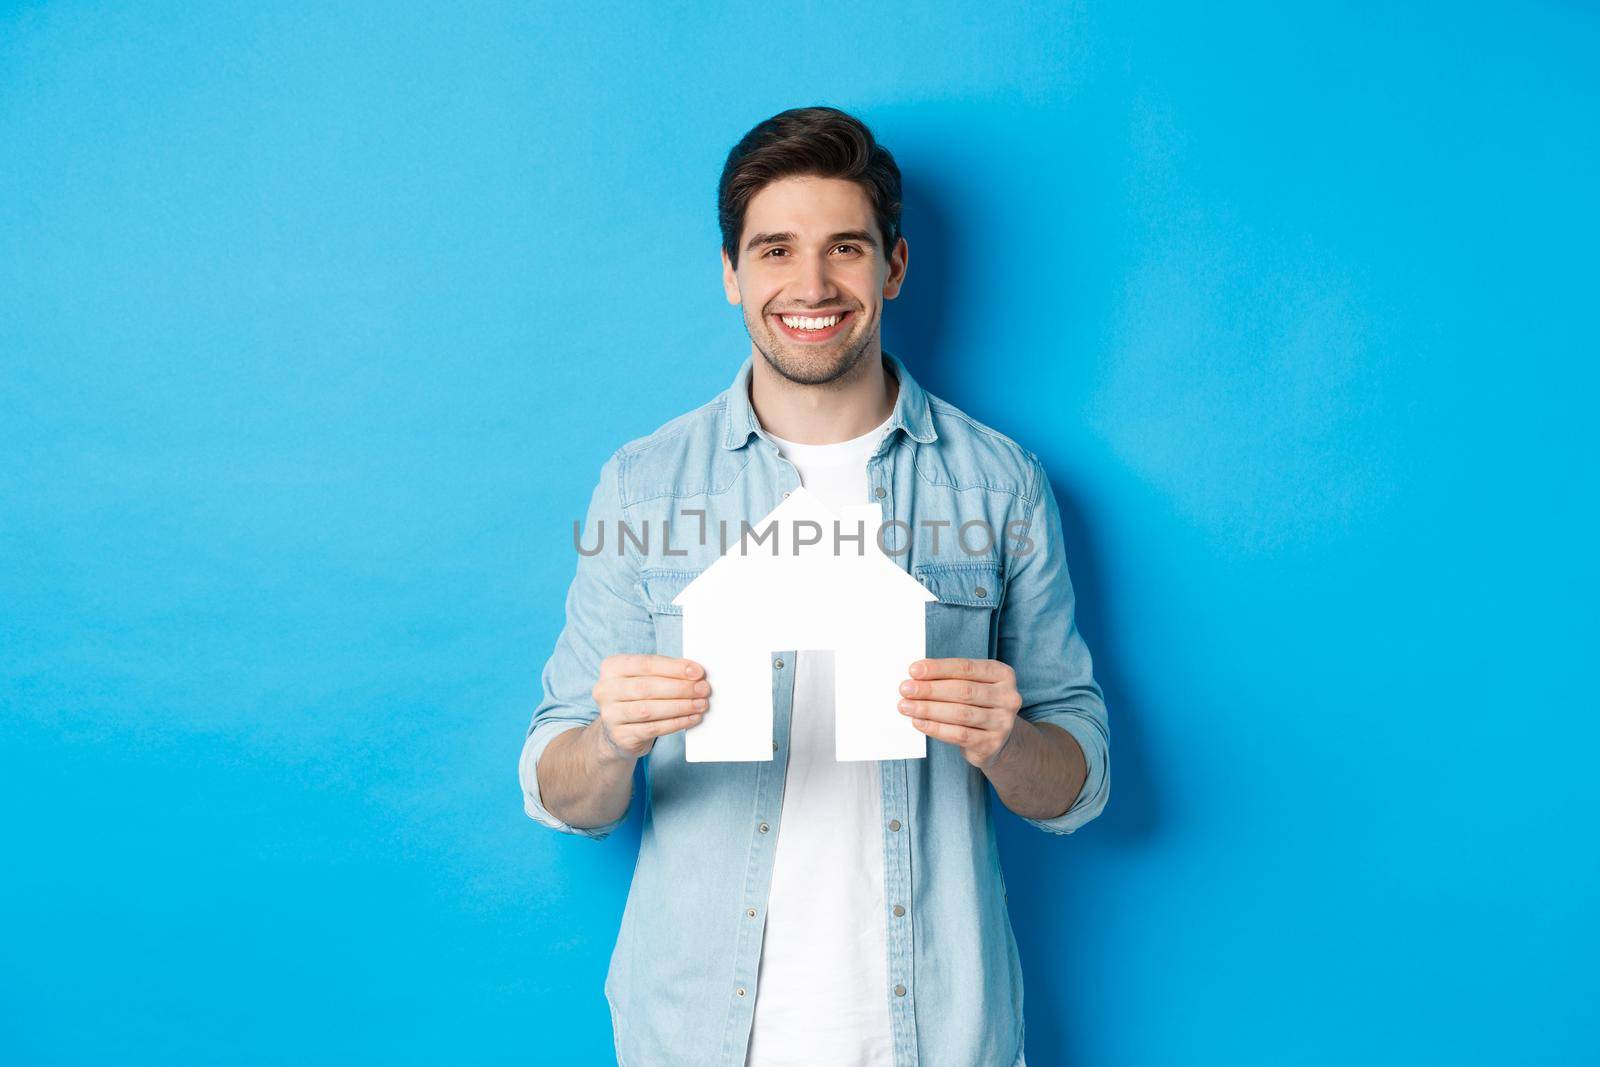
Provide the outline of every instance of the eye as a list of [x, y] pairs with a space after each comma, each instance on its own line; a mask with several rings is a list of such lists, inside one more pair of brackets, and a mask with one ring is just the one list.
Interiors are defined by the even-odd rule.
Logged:
[[770, 249], [765, 253], [763, 258], [771, 257], [775, 253], [782, 252], [787, 253], [784, 248], [774, 248]]
[[859, 251], [859, 247], [853, 244], [842, 244], [835, 246], [836, 249], [843, 248]]

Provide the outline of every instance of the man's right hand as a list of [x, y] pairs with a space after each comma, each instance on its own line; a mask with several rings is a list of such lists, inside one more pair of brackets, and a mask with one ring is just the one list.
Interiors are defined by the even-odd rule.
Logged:
[[657, 737], [690, 727], [701, 720], [707, 707], [710, 690], [702, 665], [690, 660], [647, 654], [623, 654], [606, 657], [601, 663], [600, 678], [591, 693], [599, 710], [600, 747], [604, 755], [618, 759], [637, 759], [649, 753]]

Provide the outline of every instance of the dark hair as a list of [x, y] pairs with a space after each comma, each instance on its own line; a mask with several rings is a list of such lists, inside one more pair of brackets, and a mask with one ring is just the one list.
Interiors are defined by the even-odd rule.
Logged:
[[736, 268], [738, 260], [738, 247], [748, 203], [757, 192], [774, 180], [800, 175], [853, 180], [867, 192], [884, 243], [883, 252], [886, 258], [900, 238], [901, 198], [901, 174], [891, 152], [877, 143], [868, 127], [855, 117], [834, 107], [820, 106], [784, 110], [754, 127], [730, 150], [719, 181], [718, 210], [723, 248]]

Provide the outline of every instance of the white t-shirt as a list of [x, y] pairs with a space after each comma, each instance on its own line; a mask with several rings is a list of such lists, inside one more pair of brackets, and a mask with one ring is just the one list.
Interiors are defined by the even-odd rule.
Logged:
[[[799, 651], [796, 660], [789, 756], [746, 1067], [892, 1067], [892, 1036], [888, 997], [886, 918], [881, 821], [881, 770], [878, 761], [835, 761], [832, 653]], [[840, 443], [810, 446], [774, 438], [779, 450], [799, 471], [803, 486], [832, 508], [871, 502], [866, 465], [887, 427], [889, 419], [868, 434]]]

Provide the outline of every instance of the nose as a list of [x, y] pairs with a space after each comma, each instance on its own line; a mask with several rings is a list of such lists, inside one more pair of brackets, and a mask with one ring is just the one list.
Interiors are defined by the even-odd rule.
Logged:
[[837, 296], [830, 277], [830, 264], [827, 256], [805, 256], [796, 283], [796, 288], [793, 295], [798, 299], [812, 305], [821, 304]]

